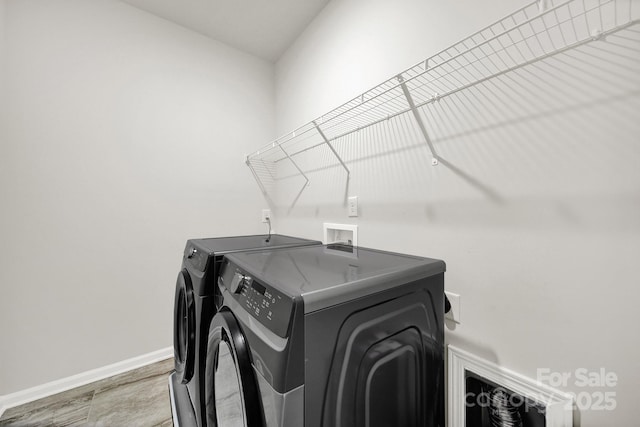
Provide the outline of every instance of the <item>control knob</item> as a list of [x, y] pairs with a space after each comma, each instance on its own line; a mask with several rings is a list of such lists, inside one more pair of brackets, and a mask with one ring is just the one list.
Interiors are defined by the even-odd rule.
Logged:
[[236, 272], [232, 280], [230, 285], [230, 289], [232, 293], [237, 293], [237, 294], [241, 293], [243, 289], [245, 284], [250, 282], [251, 278], [240, 273]]

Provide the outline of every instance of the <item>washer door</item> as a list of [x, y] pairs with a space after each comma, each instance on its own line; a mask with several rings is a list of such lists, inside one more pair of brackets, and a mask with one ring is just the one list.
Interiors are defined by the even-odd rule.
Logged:
[[188, 270], [184, 269], [178, 274], [174, 304], [174, 350], [175, 368], [176, 374], [181, 383], [185, 384], [190, 381], [193, 375], [194, 362], [195, 356], [195, 335], [196, 331], [195, 318], [195, 306], [193, 289]]
[[207, 351], [206, 374], [206, 395], [207, 427], [265, 427], [264, 415], [258, 386], [251, 362], [248, 344], [239, 324], [233, 314], [228, 309], [224, 308], [213, 317], [210, 329]]

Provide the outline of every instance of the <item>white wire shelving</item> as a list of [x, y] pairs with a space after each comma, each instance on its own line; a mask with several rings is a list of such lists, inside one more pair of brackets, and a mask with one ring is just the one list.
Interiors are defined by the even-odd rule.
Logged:
[[350, 176], [349, 168], [336, 149], [335, 144], [351, 134], [403, 114], [411, 114], [431, 155], [431, 164], [435, 166], [441, 160], [425, 124], [428, 116], [420, 113], [424, 108], [441, 100], [554, 56], [606, 38], [625, 29], [633, 29], [633, 43], [640, 42], [640, 30], [634, 27], [640, 22], [634, 14], [640, 6], [637, 0], [541, 0], [531, 3], [369, 90], [357, 97], [268, 144], [246, 157], [246, 162], [266, 198], [278, 179], [278, 164], [287, 160], [304, 179], [304, 187], [309, 183], [308, 175], [296, 161], [296, 156], [325, 145], [336, 158], [337, 165], [345, 170], [348, 180]]

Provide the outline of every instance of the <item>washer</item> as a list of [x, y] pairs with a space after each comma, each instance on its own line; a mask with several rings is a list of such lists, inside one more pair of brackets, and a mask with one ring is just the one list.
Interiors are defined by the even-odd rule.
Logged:
[[303, 247], [290, 250], [246, 252], [226, 255], [218, 281], [223, 304], [211, 323], [207, 347], [205, 393], [208, 426], [311, 427], [444, 426], [444, 282], [445, 262], [438, 260], [341, 245]]
[[241, 251], [285, 248], [308, 245], [320, 245], [318, 241], [274, 234], [198, 239], [189, 240], [186, 245], [183, 258], [182, 267], [177, 279], [175, 296], [174, 319], [174, 349], [175, 371], [170, 377], [169, 383], [174, 424], [190, 426], [206, 426], [204, 406], [204, 381], [207, 338], [210, 323], [221, 300], [216, 283], [219, 267], [225, 254]]

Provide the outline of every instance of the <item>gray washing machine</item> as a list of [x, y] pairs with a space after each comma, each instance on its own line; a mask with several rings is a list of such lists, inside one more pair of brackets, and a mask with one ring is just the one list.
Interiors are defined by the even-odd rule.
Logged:
[[444, 261], [341, 245], [325, 245], [226, 255], [218, 282], [223, 304], [212, 320], [208, 338], [205, 383], [207, 422], [209, 426], [330, 427], [384, 427], [410, 426], [433, 427], [444, 426]]
[[214, 316], [221, 299], [217, 283], [220, 268], [225, 254], [242, 251], [261, 250], [273, 250], [308, 245], [320, 245], [322, 242], [288, 236], [275, 234], [271, 235], [256, 235], [193, 239], [187, 241], [182, 262], [182, 267], [177, 278], [174, 311], [174, 349], [175, 371], [170, 377], [169, 383], [170, 397], [175, 426], [206, 426], [204, 394], [205, 356], [210, 322]]

